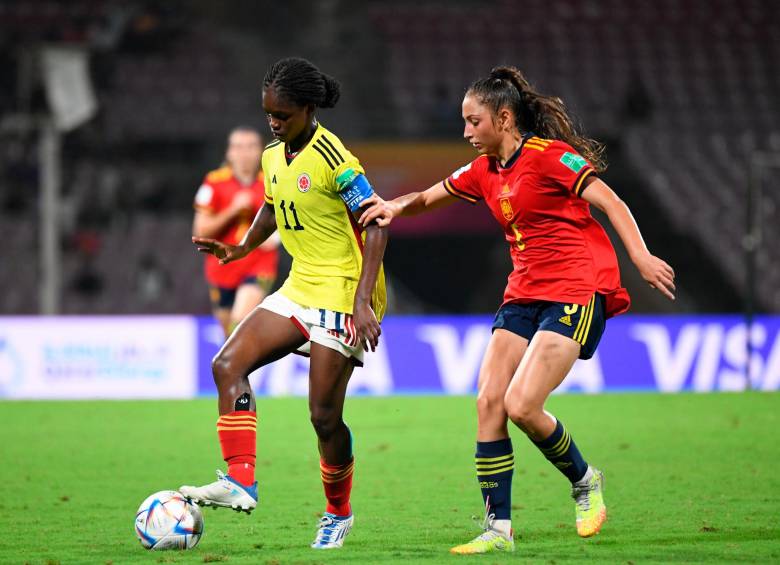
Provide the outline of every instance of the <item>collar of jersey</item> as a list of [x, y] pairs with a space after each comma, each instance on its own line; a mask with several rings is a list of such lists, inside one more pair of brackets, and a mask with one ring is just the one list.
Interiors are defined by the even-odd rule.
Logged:
[[287, 150], [287, 145], [283, 143], [283, 148], [285, 159], [285, 161], [289, 167], [296, 158], [302, 154], [304, 150], [308, 148], [315, 140], [320, 133], [321, 126], [318, 121], [312, 136], [296, 153], [292, 155], [292, 159], [288, 162], [287, 157], [289, 154]]
[[521, 154], [526, 141], [535, 135], [533, 132], [528, 132], [522, 137], [520, 145], [513, 155], [507, 160], [506, 164], [502, 166], [498, 160], [496, 160], [499, 169], [510, 169], [515, 163], [519, 158]]

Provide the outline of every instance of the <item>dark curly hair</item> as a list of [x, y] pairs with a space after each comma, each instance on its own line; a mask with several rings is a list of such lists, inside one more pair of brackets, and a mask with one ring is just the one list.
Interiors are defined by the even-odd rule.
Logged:
[[607, 168], [603, 144], [587, 137], [578, 131], [563, 102], [560, 98], [541, 94], [532, 86], [519, 69], [513, 67], [501, 66], [493, 69], [488, 77], [479, 79], [468, 88], [467, 94], [475, 95], [481, 103], [489, 107], [494, 116], [502, 108], [508, 108], [514, 113], [518, 129], [524, 132], [532, 132], [544, 138], [561, 140], [569, 144], [591, 163], [598, 172], [602, 172]]
[[263, 81], [263, 89], [273, 88], [279, 96], [300, 106], [312, 105], [322, 108], [331, 108], [335, 106], [340, 96], [340, 83], [332, 77], [323, 73], [311, 62], [303, 58], [289, 57], [275, 62], [268, 70]]

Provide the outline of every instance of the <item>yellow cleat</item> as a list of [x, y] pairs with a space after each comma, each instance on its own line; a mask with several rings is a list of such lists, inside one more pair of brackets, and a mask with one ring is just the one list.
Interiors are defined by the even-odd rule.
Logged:
[[450, 553], [457, 554], [482, 554], [492, 552], [510, 552], [514, 551], [514, 542], [511, 535], [508, 539], [504, 534], [494, 529], [493, 526], [494, 514], [488, 514], [480, 525], [484, 532], [473, 540], [465, 544], [459, 545], [450, 549]]
[[514, 551], [514, 541], [505, 537], [500, 533], [493, 530], [486, 530], [485, 532], [473, 540], [465, 544], [459, 545], [450, 549], [450, 553], [457, 554], [482, 554], [492, 552], [510, 552]]
[[586, 483], [572, 485], [572, 496], [575, 500], [576, 514], [576, 525], [578, 535], [585, 538], [597, 535], [607, 518], [607, 511], [603, 499], [603, 486], [604, 480], [603, 473], [595, 468], [591, 477]]

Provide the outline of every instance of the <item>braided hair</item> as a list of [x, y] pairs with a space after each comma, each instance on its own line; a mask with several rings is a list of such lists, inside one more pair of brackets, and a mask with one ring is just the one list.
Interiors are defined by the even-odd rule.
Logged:
[[332, 77], [323, 73], [311, 62], [303, 58], [289, 57], [275, 62], [268, 70], [263, 81], [263, 89], [273, 88], [279, 96], [299, 106], [313, 105], [322, 108], [333, 108], [340, 98], [340, 83]]
[[562, 100], [557, 97], [543, 95], [537, 91], [517, 68], [502, 66], [493, 69], [488, 77], [476, 80], [468, 89], [466, 94], [475, 96], [496, 115], [501, 108], [509, 108], [515, 116], [517, 128], [523, 132], [532, 132], [544, 138], [561, 140], [569, 144], [591, 163], [597, 172], [603, 172], [607, 167], [602, 144], [581, 134], [575, 126]]

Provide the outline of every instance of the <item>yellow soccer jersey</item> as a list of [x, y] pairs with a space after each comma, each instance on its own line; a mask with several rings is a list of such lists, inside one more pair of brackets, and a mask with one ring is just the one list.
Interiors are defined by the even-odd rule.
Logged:
[[[274, 206], [276, 222], [283, 246], [293, 258], [290, 274], [280, 290], [284, 296], [304, 306], [320, 308], [352, 314], [354, 297], [362, 267], [362, 250], [365, 237], [339, 193], [336, 178], [347, 169], [364, 172], [359, 162], [330, 131], [319, 125], [312, 139], [306, 144], [289, 165], [286, 160], [284, 143], [276, 141], [267, 146], [262, 157], [262, 167], [265, 177], [265, 198], [267, 203]], [[372, 294], [372, 309], [380, 321], [386, 309], [386, 293], [383, 269], [380, 267], [375, 288]]]

